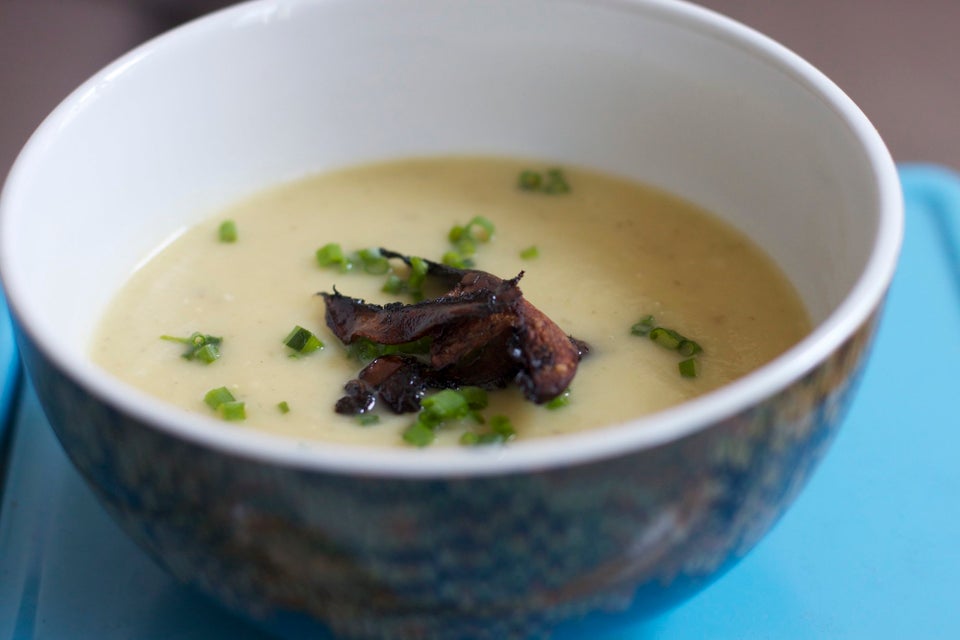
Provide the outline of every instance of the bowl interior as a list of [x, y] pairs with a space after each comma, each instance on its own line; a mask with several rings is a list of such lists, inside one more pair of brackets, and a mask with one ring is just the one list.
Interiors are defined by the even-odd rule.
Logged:
[[777, 365], [781, 382], [828, 352], [877, 305], [892, 271], [898, 237], [894, 169], [876, 133], [849, 100], [821, 75], [783, 48], [739, 25], [691, 5], [660, 1], [496, 0], [480, 3], [439, 0], [256, 2], [240, 5], [166, 34], [122, 58], [79, 88], [41, 125], [12, 170], [2, 199], [2, 274], [17, 316], [48, 353], [77, 376], [97, 375], [84, 357], [87, 340], [112, 294], [155, 246], [222, 206], [276, 182], [341, 165], [397, 156], [456, 153], [543, 157], [615, 173], [665, 188], [712, 210], [751, 236], [778, 262], [799, 291], [818, 328], [805, 345], [806, 359], [788, 355]]

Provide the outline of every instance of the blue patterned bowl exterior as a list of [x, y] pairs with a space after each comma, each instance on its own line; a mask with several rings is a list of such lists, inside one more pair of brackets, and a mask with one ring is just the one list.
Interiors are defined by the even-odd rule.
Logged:
[[48, 416], [67, 453], [108, 510], [142, 547], [178, 578], [282, 636], [330, 638], [547, 638], [603, 622], [653, 614], [695, 593], [750, 550], [791, 503], [832, 440], [857, 381], [876, 323], [877, 311], [844, 345], [803, 377], [761, 403], [673, 442], [585, 464], [508, 475], [419, 479], [337, 474], [277, 466], [181, 441], [116, 410], [61, 373], [21, 331], [22, 353]]

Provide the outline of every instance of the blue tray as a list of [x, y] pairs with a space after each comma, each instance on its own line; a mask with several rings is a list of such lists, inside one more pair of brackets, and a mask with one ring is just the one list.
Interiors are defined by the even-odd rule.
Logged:
[[[686, 604], [661, 616], [605, 637], [610, 640], [765, 638], [960, 638], [960, 599], [956, 587], [960, 569], [960, 463], [960, 421], [952, 401], [960, 388], [956, 365], [960, 360], [960, 176], [934, 166], [909, 165], [900, 167], [908, 212], [904, 252], [870, 364], [844, 428], [811, 484], [768, 537], [732, 571]], [[139, 639], [257, 639], [263, 634], [173, 581], [123, 535], [98, 505], [65, 458], [44, 419], [31, 388], [25, 388], [16, 420], [0, 516], [0, 637], [18, 640], [58, 638]]]

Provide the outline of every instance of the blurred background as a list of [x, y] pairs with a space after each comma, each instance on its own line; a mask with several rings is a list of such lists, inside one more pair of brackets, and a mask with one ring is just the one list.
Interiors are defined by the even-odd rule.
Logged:
[[[960, 50], [955, 33], [960, 21], [960, 0], [699, 0], [699, 4], [732, 17], [780, 41], [822, 70], [855, 100], [880, 131], [898, 162], [936, 162], [960, 170]], [[117, 56], [149, 38], [184, 21], [232, 3], [223, 0], [0, 0], [0, 176], [5, 176], [18, 151], [42, 118], [79, 83]]]

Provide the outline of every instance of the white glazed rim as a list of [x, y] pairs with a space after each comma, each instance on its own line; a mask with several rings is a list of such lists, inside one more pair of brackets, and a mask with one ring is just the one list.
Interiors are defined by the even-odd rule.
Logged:
[[[895, 166], [878, 133], [857, 106], [829, 79], [791, 51], [746, 26], [701, 7], [674, 0], [593, 0], [608, 9], [627, 12], [645, 12], [659, 19], [735, 45], [773, 65], [822, 100], [842, 120], [862, 147], [874, 180], [879, 221], [868, 263], [847, 298], [807, 337], [777, 359], [725, 387], [670, 409], [624, 423], [590, 431], [490, 448], [382, 449], [298, 440], [235, 427], [172, 407], [116, 380], [76, 352], [56, 349], [44, 337], [33, 334], [31, 318], [36, 312], [29, 302], [29, 290], [16, 276], [16, 266], [8, 263], [9, 251], [0, 251], [0, 266], [9, 303], [22, 328], [52, 364], [98, 398], [127, 415], [164, 433], [228, 454], [271, 464], [324, 472], [416, 478], [518, 473], [580, 464], [621, 456], [660, 445], [704, 429], [770, 398], [824, 361], [864, 324], [879, 307], [895, 271], [902, 234], [903, 216], [901, 192]], [[218, 20], [225, 22], [245, 12], [258, 11], [259, 2], [240, 4], [154, 39], [115, 61], [80, 87], [49, 116], [26, 145], [10, 173], [7, 186], [0, 196], [0, 212], [13, 207], [19, 174], [25, 172], [70, 114], [87, 88], [130, 67], [158, 48], [170, 46], [188, 30], [210, 28]], [[5, 245], [11, 242], [6, 214], [0, 218], [0, 240]], [[585, 4], [591, 0], [565, 0]]]

